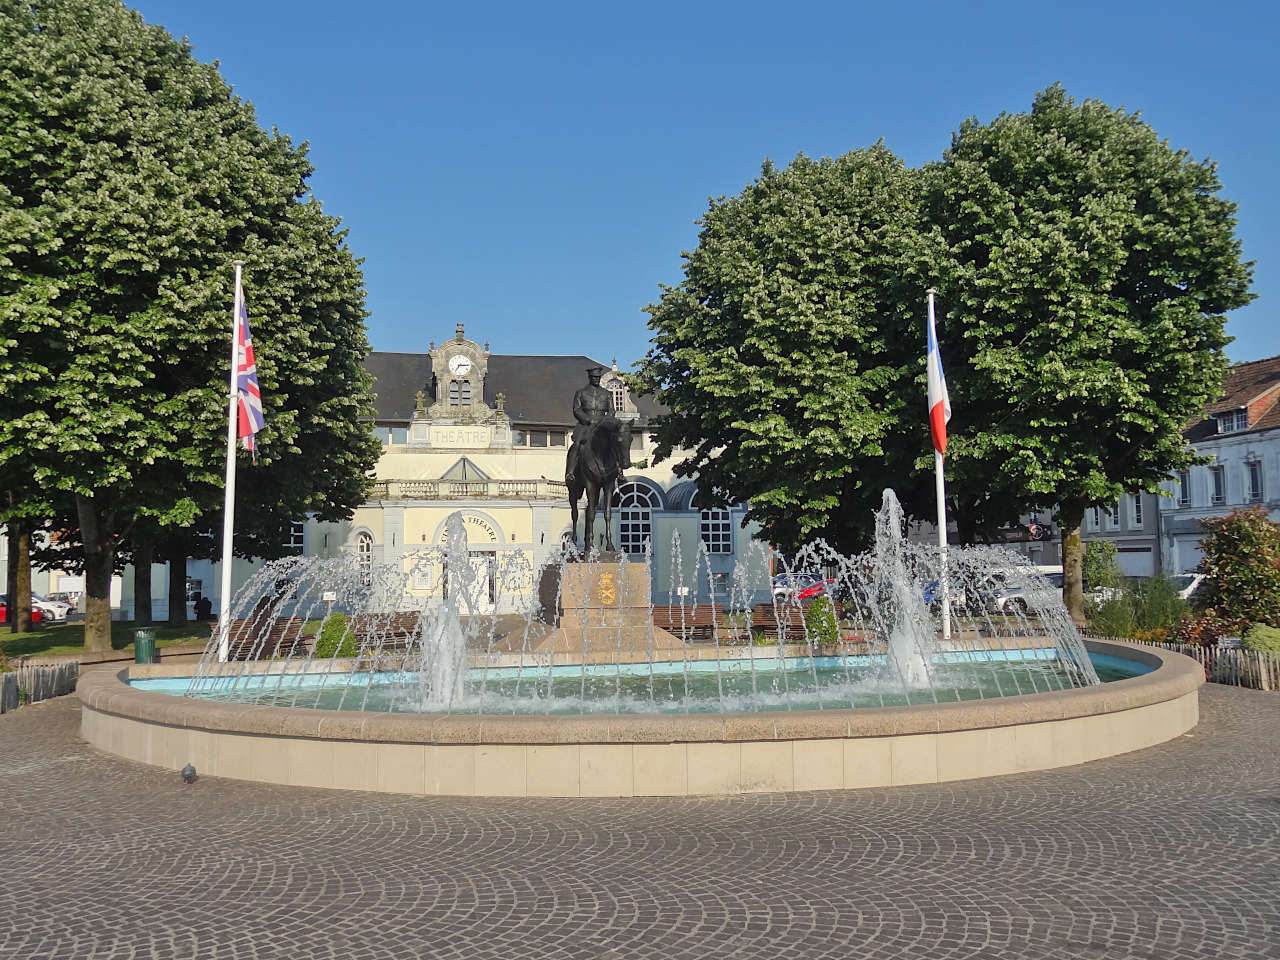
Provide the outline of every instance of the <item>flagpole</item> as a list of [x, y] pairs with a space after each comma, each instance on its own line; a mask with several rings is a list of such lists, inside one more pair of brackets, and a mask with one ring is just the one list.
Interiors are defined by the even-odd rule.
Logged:
[[[947, 523], [945, 499], [944, 458], [942, 453], [934, 448], [938, 540], [940, 553], [940, 564], [939, 585], [941, 600], [942, 638], [949, 641], [951, 634], [950, 605], [950, 592], [948, 580], [947, 544]], [[935, 306], [934, 299], [937, 292], [933, 287], [926, 291], [928, 298], [928, 321], [930, 331], [935, 330]]]
[[243, 295], [241, 287], [243, 260], [234, 260], [235, 282], [232, 313], [225, 488], [220, 603], [218, 626], [218, 660], [225, 663], [229, 655], [230, 618], [236, 464], [237, 416], [238, 385], [237, 380], [237, 330], [240, 302]]

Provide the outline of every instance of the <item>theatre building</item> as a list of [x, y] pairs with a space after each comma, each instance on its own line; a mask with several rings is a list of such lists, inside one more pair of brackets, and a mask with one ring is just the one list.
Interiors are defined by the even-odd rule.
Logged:
[[[438, 555], [450, 514], [462, 512], [473, 570], [488, 583], [487, 600], [499, 613], [522, 604], [533, 586], [530, 581], [515, 589], [503, 580], [506, 570], [534, 570], [560, 550], [572, 527], [565, 480], [565, 460], [574, 422], [571, 411], [574, 392], [586, 384], [589, 367], [606, 367], [600, 383], [612, 393], [616, 417], [632, 422], [631, 467], [620, 482], [613, 503], [613, 539], [619, 551], [638, 561], [652, 545], [654, 602], [666, 603], [671, 593], [705, 601], [713, 593], [725, 595], [736, 562], [742, 558], [760, 598], [768, 597], [768, 567], [758, 546], [746, 549], [752, 533], [742, 528], [743, 505], [705, 509], [695, 504], [696, 483], [672, 476], [674, 458], [654, 467], [651, 420], [661, 411], [650, 397], [632, 395], [615, 367], [586, 356], [492, 354], [488, 346], [469, 339], [459, 323], [454, 336], [422, 353], [373, 352], [365, 363], [374, 380], [377, 413], [371, 428], [384, 445], [371, 495], [346, 524], [302, 522], [295, 531], [296, 548], [307, 555], [346, 552], [366, 564], [389, 564], [409, 572], [404, 605], [428, 604], [448, 590], [446, 578], [423, 558]], [[680, 551], [672, 553], [673, 534], [679, 534]], [[597, 517], [597, 534], [602, 537], [603, 519]]]

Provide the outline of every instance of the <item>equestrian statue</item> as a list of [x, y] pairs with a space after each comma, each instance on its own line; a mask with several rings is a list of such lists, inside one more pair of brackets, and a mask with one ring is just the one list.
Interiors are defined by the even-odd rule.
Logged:
[[575, 544], [577, 540], [578, 501], [585, 491], [586, 503], [582, 544], [584, 553], [591, 553], [596, 511], [602, 503], [605, 529], [604, 551], [615, 551], [610, 520], [614, 493], [623, 471], [630, 467], [631, 424], [615, 417], [612, 393], [599, 384], [604, 367], [595, 366], [587, 369], [588, 383], [574, 393], [572, 411], [577, 424], [573, 429], [571, 446], [567, 454], [565, 481], [568, 489]]

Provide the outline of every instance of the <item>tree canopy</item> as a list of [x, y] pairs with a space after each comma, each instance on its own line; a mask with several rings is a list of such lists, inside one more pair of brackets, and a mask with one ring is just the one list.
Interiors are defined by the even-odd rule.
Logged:
[[243, 258], [268, 429], [259, 436], [261, 475], [246, 487], [252, 515], [278, 517], [281, 505], [297, 519], [307, 509], [336, 517], [360, 501], [377, 446], [357, 418], [369, 410], [362, 278], [338, 225], [305, 191], [311, 168], [304, 149], [258, 125], [251, 106], [233, 94], [214, 65], [197, 62], [188, 46], [114, 0], [56, 0], [38, 4], [0, 0], [0, 221], [0, 468], [12, 459], [29, 465], [38, 487], [73, 502], [85, 558], [88, 644], [106, 642], [107, 592], [115, 551], [137, 517], [175, 528], [209, 520], [220, 499], [230, 332], [231, 260]]
[[940, 162], [908, 170], [881, 145], [830, 160], [800, 159], [781, 172], [769, 166], [738, 197], [711, 201], [694, 251], [685, 255], [685, 280], [648, 307], [654, 343], [637, 376], [671, 411], [659, 429], [659, 457], [683, 446], [694, 454], [676, 468], [728, 500], [746, 500], [771, 539], [784, 545], [815, 535], [859, 546], [883, 485], [896, 486], [909, 513], [932, 516], [923, 377], [925, 287], [939, 287], [939, 341], [954, 409], [947, 458], [948, 492], [963, 534], [1009, 522], [1030, 508], [1054, 506], [1068, 535], [1068, 577], [1080, 612], [1078, 527], [1086, 505], [1111, 502], [1123, 491], [1151, 489], [1193, 458], [1180, 431], [1219, 389], [1226, 367], [1224, 313], [1249, 301], [1250, 264], [1242, 263], [1233, 204], [1222, 198], [1215, 167], [1172, 148], [1137, 116], [1090, 99], [1077, 104], [1057, 85], [1037, 95], [1030, 111], [963, 123]]
[[637, 384], [670, 408], [659, 430], [659, 459], [678, 447], [694, 453], [675, 467], [679, 475], [698, 475], [704, 497], [749, 501], [749, 517], [764, 525], [772, 542], [791, 547], [818, 535], [847, 548], [871, 533], [871, 505], [890, 479], [912, 469], [920, 444], [901, 445], [903, 417], [923, 423], [924, 400], [901, 386], [924, 375], [916, 331], [926, 273], [928, 238], [918, 221], [919, 178], [881, 144], [831, 160], [799, 157], [783, 170], [766, 162], [759, 177], [736, 197], [715, 199], [702, 219], [698, 247], [685, 256], [685, 280], [647, 307], [654, 343], [640, 369]]
[[1064, 540], [1069, 606], [1081, 612], [1078, 528], [1087, 505], [1115, 501], [1124, 491], [1149, 490], [1194, 459], [1181, 433], [1186, 423], [1217, 395], [1226, 370], [1224, 313], [1249, 302], [1250, 265], [1242, 263], [1233, 204], [1221, 198], [1215, 166], [1173, 149], [1137, 116], [1090, 99], [1077, 104], [1057, 85], [1037, 95], [1029, 113], [1003, 114], [988, 124], [963, 123], [941, 161], [926, 172], [925, 212], [947, 244], [940, 285], [949, 316], [939, 331], [955, 412], [948, 467], [959, 487], [1022, 491], [1024, 501], [1056, 506]]

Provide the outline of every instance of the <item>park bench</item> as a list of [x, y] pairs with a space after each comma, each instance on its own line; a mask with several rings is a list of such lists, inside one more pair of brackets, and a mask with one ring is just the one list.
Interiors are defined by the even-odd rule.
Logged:
[[382, 649], [407, 647], [420, 631], [421, 611], [409, 611], [369, 613], [351, 615], [349, 621], [350, 629], [362, 649], [366, 649], [380, 640]]
[[718, 629], [722, 640], [735, 634], [727, 615], [716, 606], [709, 604], [683, 606], [653, 606], [652, 611], [652, 621], [655, 626], [688, 642], [713, 641]]
[[[304, 655], [309, 636], [303, 634], [306, 621], [299, 617], [271, 618], [250, 616], [231, 621], [228, 640], [228, 660], [270, 659], [279, 657]], [[217, 626], [215, 621], [211, 626], [211, 635], [217, 637]]]
[[751, 612], [751, 625], [753, 633], [776, 638], [785, 643], [805, 643], [804, 614], [802, 609], [793, 604], [781, 604], [776, 609], [772, 603], [761, 603], [754, 606]]

